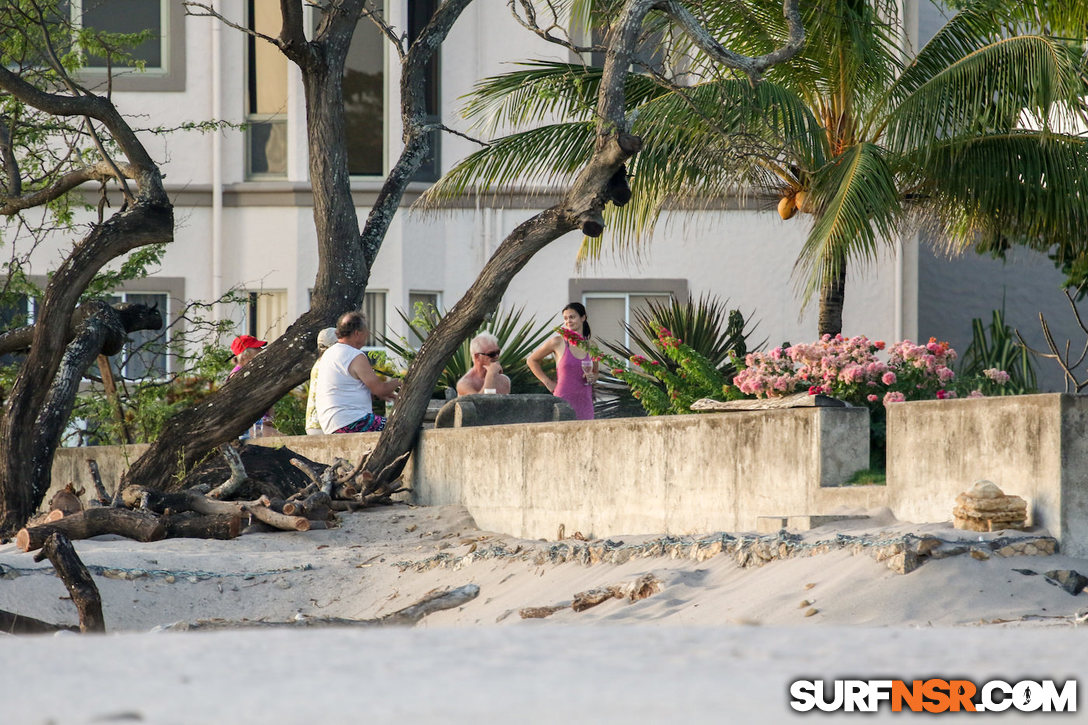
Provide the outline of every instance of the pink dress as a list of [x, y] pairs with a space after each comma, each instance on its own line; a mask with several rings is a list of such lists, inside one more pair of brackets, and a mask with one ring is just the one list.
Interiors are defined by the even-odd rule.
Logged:
[[564, 350], [556, 365], [557, 379], [557, 384], [553, 394], [566, 400], [574, 410], [578, 420], [592, 420], [594, 416], [593, 404], [592, 387], [585, 379], [581, 365], [582, 361], [573, 354], [570, 345], [564, 339]]

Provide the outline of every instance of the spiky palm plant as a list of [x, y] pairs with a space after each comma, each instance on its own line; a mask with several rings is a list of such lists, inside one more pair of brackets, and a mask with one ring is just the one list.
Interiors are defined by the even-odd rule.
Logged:
[[[1072, 275], [1088, 276], [1088, 248], [1081, 242], [1088, 219], [1088, 142], [1077, 134], [1085, 119], [1085, 63], [1081, 50], [1088, 23], [1088, 3], [1047, 0], [967, 0], [927, 44], [906, 60], [898, 0], [825, 0], [803, 4], [806, 45], [798, 58], [771, 69], [759, 84], [723, 73], [695, 48], [676, 44], [663, 26], [657, 29], [659, 58], [688, 54], [683, 77], [659, 83], [668, 67], [648, 61], [657, 74], [630, 75], [627, 85], [628, 102], [644, 146], [631, 165], [633, 200], [609, 219], [614, 248], [640, 244], [666, 206], [678, 199], [707, 200], [753, 191], [780, 197], [779, 210], [785, 218], [799, 210], [812, 224], [793, 271], [806, 301], [819, 296], [819, 333], [840, 333], [847, 265], [872, 261], [885, 248], [896, 244], [905, 230], [924, 225], [951, 250], [975, 249], [999, 253], [1014, 243], [1049, 252]], [[602, 71], [582, 65], [539, 61], [479, 83], [465, 112], [491, 128], [522, 128], [463, 160], [431, 191], [432, 200], [516, 181], [557, 183], [575, 173], [593, 146], [594, 100]], [[777, 0], [713, 0], [699, 4], [701, 18], [721, 44], [747, 54], [763, 53], [781, 43], [787, 32]], [[572, 12], [604, 26], [616, 0], [567, 0]], [[600, 254], [600, 240], [586, 240], [583, 255]]]
[[[501, 354], [499, 360], [505, 374], [511, 379], [511, 393], [532, 393], [547, 392], [527, 368], [525, 361], [527, 356], [552, 334], [551, 322], [539, 323], [530, 315], [526, 320], [523, 308], [504, 310], [499, 308], [475, 334], [490, 332], [499, 339]], [[470, 339], [465, 340], [446, 366], [436, 385], [436, 392], [443, 393], [446, 388], [455, 388], [457, 382], [471, 367]], [[432, 306], [418, 305], [411, 319], [399, 308], [397, 312], [418, 339], [424, 340], [438, 324], [445, 312]], [[378, 338], [384, 346], [407, 363], [411, 363], [418, 351], [416, 347], [403, 338], [393, 338], [378, 334]]]

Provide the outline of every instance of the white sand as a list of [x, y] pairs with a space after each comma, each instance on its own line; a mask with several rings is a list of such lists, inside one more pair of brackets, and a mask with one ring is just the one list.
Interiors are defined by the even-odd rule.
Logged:
[[[116, 570], [97, 577], [110, 636], [0, 637], [0, 723], [148, 722], [152, 723], [439, 722], [663, 722], [773, 722], [790, 717], [787, 683], [802, 677], [931, 677], [1067, 679], [1088, 670], [1088, 626], [1074, 626], [1074, 615], [1088, 606], [1088, 594], [1074, 595], [1012, 569], [1073, 569], [1088, 574], [1088, 561], [1061, 556], [976, 559], [966, 556], [929, 561], [910, 575], [897, 575], [867, 555], [836, 551], [741, 570], [729, 554], [698, 561], [660, 557], [635, 558], [621, 565], [537, 564], [532, 560], [552, 542], [526, 542], [478, 531], [460, 507], [420, 508], [401, 506], [342, 516], [343, 528], [328, 531], [246, 535], [232, 541], [171, 540], [144, 545], [112, 536], [75, 543], [86, 565]], [[286, 620], [297, 615], [373, 618], [407, 606], [435, 587], [454, 587], [469, 583], [480, 586], [480, 596], [459, 609], [432, 614], [414, 629], [318, 629], [151, 633], [158, 625], [212, 618]], [[50, 568], [9, 545], [0, 546], [0, 564], [10, 573], [0, 580], [0, 608], [55, 622], [76, 623], [75, 610]], [[561, 603], [590, 588], [627, 583], [650, 572], [663, 582], [662, 591], [642, 601], [611, 600], [579, 614], [567, 608], [543, 620], [521, 620], [519, 608]], [[396, 563], [424, 561], [440, 552], [456, 557], [499, 545], [532, 553], [417, 571]], [[849, 532], [889, 536], [910, 530], [951, 538], [963, 534], [944, 527], [903, 525], [886, 518]], [[807, 541], [834, 538], [834, 529], [806, 533]], [[620, 537], [629, 544], [650, 537]]]

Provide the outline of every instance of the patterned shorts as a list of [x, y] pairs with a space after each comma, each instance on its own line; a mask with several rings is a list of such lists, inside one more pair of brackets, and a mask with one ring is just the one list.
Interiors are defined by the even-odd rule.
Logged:
[[367, 414], [362, 418], [352, 423], [342, 427], [333, 432], [337, 434], [342, 433], [369, 432], [380, 431], [384, 429], [386, 424], [386, 417]]

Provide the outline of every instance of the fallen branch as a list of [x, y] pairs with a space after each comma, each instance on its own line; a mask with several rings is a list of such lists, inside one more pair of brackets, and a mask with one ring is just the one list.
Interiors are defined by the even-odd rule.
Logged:
[[257, 627], [274, 628], [349, 626], [359, 627], [410, 626], [416, 624], [424, 617], [432, 613], [462, 606], [479, 596], [479, 587], [475, 584], [469, 584], [450, 590], [432, 590], [414, 604], [392, 613], [378, 618], [359, 620], [334, 617], [301, 617], [295, 620], [273, 622], [244, 620], [246, 621], [204, 620], [191, 623], [180, 623], [171, 627], [175, 629], [227, 629]]
[[292, 516], [276, 512], [265, 505], [255, 505], [251, 503], [244, 506], [244, 510], [260, 521], [281, 530], [308, 531], [311, 527], [311, 521], [301, 516]]
[[142, 512], [111, 508], [94, 508], [71, 515], [50, 523], [21, 529], [16, 536], [16, 545], [25, 552], [33, 551], [41, 548], [52, 533], [63, 533], [69, 539], [84, 539], [103, 534], [118, 534], [144, 543], [162, 539], [165, 535], [165, 529], [162, 522], [155, 516]]
[[55, 624], [3, 610], [0, 610], [0, 631], [9, 634], [37, 634], [54, 633], [60, 631], [79, 631], [79, 627]]
[[226, 459], [232, 475], [224, 483], [208, 492], [207, 497], [214, 499], [223, 499], [228, 498], [236, 492], [248, 479], [246, 472], [239, 453], [232, 444], [228, 443], [220, 446], [221, 451]]
[[68, 590], [79, 614], [80, 631], [84, 633], [92, 632], [105, 633], [105, 627], [100, 594], [88, 571], [79, 558], [70, 540], [61, 532], [55, 532], [50, 535], [34, 558], [37, 563], [48, 558], [62, 581]]
[[207, 515], [194, 512], [169, 513], [162, 518], [165, 528], [165, 538], [193, 538], [227, 540], [235, 538], [240, 535], [242, 527], [242, 516], [238, 514], [213, 514]]
[[87, 464], [92, 478], [98, 501], [104, 506], [108, 506], [112, 504], [112, 499], [106, 491], [102, 481], [97, 461], [93, 459], [88, 459]]

